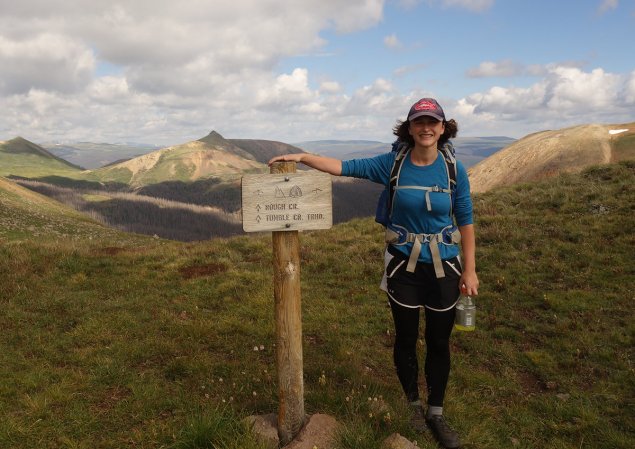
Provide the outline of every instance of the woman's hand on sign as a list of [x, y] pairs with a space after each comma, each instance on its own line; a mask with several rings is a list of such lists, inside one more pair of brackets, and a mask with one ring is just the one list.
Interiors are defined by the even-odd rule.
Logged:
[[306, 154], [304, 153], [291, 153], [293, 154], [278, 155], [269, 160], [268, 164], [269, 166], [276, 162], [295, 162], [297, 163], [302, 162], [302, 157]]
[[268, 164], [270, 165], [276, 162], [291, 162], [302, 163], [310, 167], [323, 172], [338, 176], [341, 176], [342, 166], [342, 161], [334, 158], [326, 157], [308, 153], [294, 153], [284, 155], [276, 156], [270, 160]]

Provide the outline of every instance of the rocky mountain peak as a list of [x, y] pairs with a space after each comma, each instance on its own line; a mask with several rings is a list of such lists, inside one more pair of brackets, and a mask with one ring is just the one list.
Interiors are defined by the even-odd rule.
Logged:
[[208, 135], [200, 139], [199, 140], [199, 141], [212, 145], [228, 145], [228, 143], [221, 134], [220, 134], [214, 130], [212, 130]]

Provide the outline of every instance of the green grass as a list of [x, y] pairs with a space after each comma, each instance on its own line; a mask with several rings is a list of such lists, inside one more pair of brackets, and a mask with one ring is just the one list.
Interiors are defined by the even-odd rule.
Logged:
[[619, 134], [612, 139], [612, 147], [614, 155], [613, 161], [631, 160], [635, 159], [635, 130], [631, 130], [621, 134]]
[[0, 176], [6, 176], [15, 175], [23, 177], [36, 178], [51, 175], [56, 175], [74, 179], [78, 179], [82, 177], [82, 170], [70, 167], [69, 165], [52, 158], [47, 158], [40, 155], [32, 154], [7, 154], [0, 151]]
[[[246, 415], [276, 412], [278, 408], [270, 235], [252, 235], [189, 245], [111, 231], [36, 195], [28, 198], [0, 188], [0, 414], [0, 448], [259, 448], [240, 421]], [[633, 340], [635, 188], [635, 167], [632, 162], [595, 168], [542, 183], [516, 186], [475, 197], [480, 284], [476, 332], [453, 335], [453, 364], [446, 404], [447, 414], [469, 448], [629, 448], [635, 446]], [[392, 324], [385, 298], [377, 287], [381, 273], [381, 229], [370, 219], [361, 219], [323, 231], [301, 233], [305, 404], [308, 413], [322, 412], [334, 415], [342, 425], [338, 448], [378, 448], [385, 437], [397, 431], [425, 448], [437, 447], [428, 435], [416, 436], [408, 427], [406, 406], [392, 366]]]
[[122, 167], [105, 167], [103, 168], [97, 169], [91, 172], [91, 175], [96, 179], [98, 179], [102, 182], [111, 182], [115, 183], [128, 184], [132, 182], [133, 178], [133, 173], [130, 169]]

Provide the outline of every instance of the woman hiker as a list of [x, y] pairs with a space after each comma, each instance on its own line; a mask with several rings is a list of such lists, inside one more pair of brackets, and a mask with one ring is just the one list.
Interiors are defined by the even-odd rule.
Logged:
[[[458, 434], [448, 424], [443, 415], [443, 403], [450, 370], [449, 340], [455, 318], [455, 307], [461, 291], [469, 295], [477, 295], [479, 283], [475, 265], [475, 240], [469, 182], [464, 166], [456, 160], [456, 186], [451, 186], [450, 166], [440, 149], [457, 134], [458, 126], [454, 120], [446, 121], [444, 112], [436, 100], [424, 97], [412, 106], [405, 122], [398, 121], [393, 130], [401, 149], [370, 158], [341, 161], [337, 159], [304, 153], [276, 156], [268, 164], [279, 161], [294, 161], [333, 175], [363, 178], [388, 186], [395, 161], [402, 154], [397, 184], [392, 186], [390, 223], [387, 227], [387, 243], [384, 279], [395, 327], [394, 359], [397, 375], [413, 411], [411, 422], [415, 430], [422, 432], [429, 427], [441, 445], [447, 448], [456, 448], [460, 446]], [[418, 338], [420, 309], [425, 311], [425, 335], [426, 351], [424, 368], [427, 390], [427, 410], [423, 408], [418, 389], [418, 365], [416, 346]], [[459, 258], [458, 240], [462, 242], [462, 259]], [[454, 228], [453, 217], [458, 228]]]

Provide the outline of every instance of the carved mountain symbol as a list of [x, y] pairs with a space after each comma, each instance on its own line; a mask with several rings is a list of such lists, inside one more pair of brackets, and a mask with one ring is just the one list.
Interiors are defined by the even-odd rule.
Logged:
[[302, 191], [300, 187], [296, 185], [290, 189], [289, 196], [292, 197], [302, 197]]
[[283, 191], [278, 187], [276, 187], [275, 192], [275, 197], [278, 198], [284, 198], [286, 197]]

